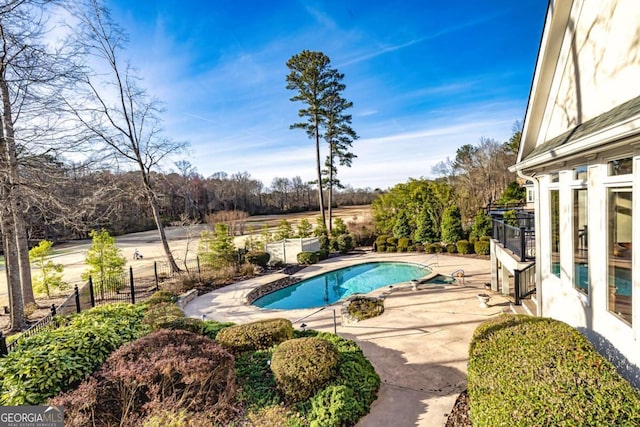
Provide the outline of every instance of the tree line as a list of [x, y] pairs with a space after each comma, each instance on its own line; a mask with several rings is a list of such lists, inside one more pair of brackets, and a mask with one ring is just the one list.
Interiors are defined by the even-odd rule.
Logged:
[[436, 242], [451, 243], [475, 233], [481, 233], [473, 237], [479, 237], [490, 231], [490, 218], [487, 226], [486, 207], [493, 204], [523, 203], [525, 195], [524, 189], [517, 180], [515, 173], [509, 172], [508, 167], [515, 163], [516, 156], [521, 134], [520, 124], [516, 123], [509, 141], [501, 143], [493, 139], [481, 138], [477, 145], [463, 145], [457, 150], [455, 159], [442, 161], [434, 167], [433, 172], [437, 177], [433, 179], [411, 179], [405, 183], [398, 184], [372, 202], [372, 210], [377, 233], [384, 235], [407, 238], [420, 243], [432, 243]]

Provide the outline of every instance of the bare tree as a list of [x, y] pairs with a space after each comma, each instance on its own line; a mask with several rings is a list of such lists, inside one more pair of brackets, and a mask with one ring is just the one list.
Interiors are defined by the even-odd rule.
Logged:
[[112, 20], [108, 10], [96, 0], [90, 0], [85, 4], [74, 9], [74, 15], [79, 21], [75, 35], [75, 44], [81, 52], [99, 63], [85, 66], [82, 86], [78, 88], [84, 96], [70, 100], [68, 104], [76, 116], [92, 133], [96, 141], [115, 162], [123, 161], [137, 169], [142, 189], [148, 201], [168, 261], [173, 271], [180, 271], [170, 249], [160, 213], [160, 206], [152, 173], [171, 155], [183, 150], [187, 143], [170, 140], [162, 135], [161, 118], [162, 109], [160, 103], [139, 86], [140, 79], [129, 63], [119, 57], [125, 48], [127, 37], [122, 29]]

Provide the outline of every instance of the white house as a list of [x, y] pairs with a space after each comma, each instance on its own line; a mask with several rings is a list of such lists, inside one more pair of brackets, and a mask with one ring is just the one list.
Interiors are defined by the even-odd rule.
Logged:
[[581, 330], [618, 368], [637, 388], [640, 384], [640, 0], [550, 0], [528, 104], [517, 162], [511, 169], [534, 183], [535, 223], [535, 258], [537, 315], [559, 319]]

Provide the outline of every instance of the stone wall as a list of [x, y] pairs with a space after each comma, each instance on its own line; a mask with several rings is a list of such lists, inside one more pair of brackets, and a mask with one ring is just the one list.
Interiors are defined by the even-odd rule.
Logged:
[[281, 289], [285, 288], [294, 284], [300, 281], [300, 278], [289, 277], [285, 277], [272, 282], [262, 285], [261, 285], [250, 291], [246, 298], [248, 304], [252, 304], [256, 300], [263, 296]]

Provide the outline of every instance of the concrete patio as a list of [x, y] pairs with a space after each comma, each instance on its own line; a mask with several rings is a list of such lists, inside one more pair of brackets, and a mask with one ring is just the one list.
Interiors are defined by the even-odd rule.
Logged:
[[[511, 309], [508, 299], [493, 293], [487, 307], [481, 307], [477, 294], [491, 292], [485, 290], [484, 283], [490, 281], [490, 260], [438, 254], [377, 254], [371, 253], [334, 258], [308, 267], [293, 275], [303, 278], [357, 263], [373, 261], [405, 261], [425, 264], [438, 273], [449, 276], [455, 271], [464, 270], [465, 277], [456, 285], [422, 284], [414, 291], [409, 283], [396, 284], [385, 300], [385, 311], [381, 316], [360, 322], [343, 322], [340, 315], [341, 304], [337, 303], [324, 309], [284, 310], [265, 310], [246, 304], [246, 294], [256, 286], [276, 280], [285, 274], [272, 274], [237, 283], [196, 298], [185, 307], [186, 316], [243, 323], [266, 318], [281, 317], [291, 320], [298, 329], [302, 323], [313, 329], [337, 333], [358, 343], [381, 377], [382, 384], [377, 399], [371, 407], [371, 412], [357, 423], [359, 427], [380, 426], [416, 426], [435, 427], [444, 425], [457, 397], [466, 387], [466, 370], [469, 343], [474, 329], [485, 320]], [[377, 295], [390, 289], [383, 288], [368, 295]]]

